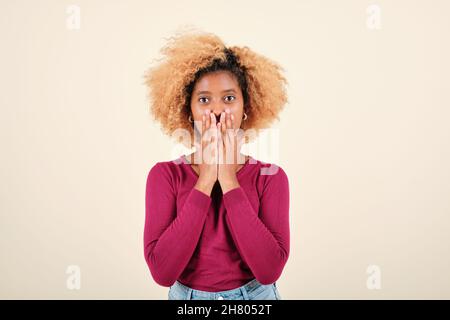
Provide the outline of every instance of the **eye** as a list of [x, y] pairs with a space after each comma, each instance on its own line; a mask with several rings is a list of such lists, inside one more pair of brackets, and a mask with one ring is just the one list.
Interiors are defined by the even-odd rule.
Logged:
[[[236, 99], [236, 97], [232, 95], [227, 95], [225, 98], [226, 101], [232, 101]], [[231, 100], [227, 100], [227, 98], [231, 98], [229, 97], [233, 98]]]
[[209, 99], [205, 97], [200, 97], [199, 100], [201, 103], [206, 103], [206, 101], [202, 101], [202, 99]]

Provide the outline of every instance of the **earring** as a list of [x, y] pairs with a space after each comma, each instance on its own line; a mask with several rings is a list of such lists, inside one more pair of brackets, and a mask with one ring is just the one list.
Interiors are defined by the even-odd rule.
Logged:
[[193, 121], [191, 117], [191, 116], [190, 114], [188, 119], [190, 123], [191, 122], [192, 124]]
[[244, 115], [243, 119], [244, 121], [247, 120], [248, 117], [246, 113], [244, 111]]

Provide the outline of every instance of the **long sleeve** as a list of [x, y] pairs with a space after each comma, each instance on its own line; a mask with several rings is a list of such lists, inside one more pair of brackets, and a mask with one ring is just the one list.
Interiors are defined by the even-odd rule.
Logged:
[[289, 256], [290, 239], [289, 230], [289, 182], [286, 174], [280, 166], [277, 173], [268, 177], [260, 199], [260, 212], [255, 212], [243, 188], [239, 187], [230, 190], [223, 195], [224, 204], [227, 212], [226, 216], [236, 245], [241, 255], [259, 282], [263, 284], [270, 284], [276, 281], [280, 276]]
[[169, 169], [157, 163], [150, 171], [147, 178], [145, 202], [144, 249], [145, 258], [153, 279], [160, 285], [169, 287], [177, 280], [187, 265], [198, 243], [212, 199], [205, 194], [194, 188], [190, 192], [181, 210], [177, 213], [177, 200], [171, 175]]

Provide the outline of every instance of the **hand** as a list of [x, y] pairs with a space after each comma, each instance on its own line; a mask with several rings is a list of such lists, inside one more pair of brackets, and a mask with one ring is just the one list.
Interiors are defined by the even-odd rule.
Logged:
[[206, 110], [202, 117], [201, 146], [199, 151], [201, 157], [199, 165], [199, 177], [195, 186], [195, 188], [209, 196], [218, 178], [218, 170], [217, 166], [218, 150], [217, 146], [218, 132], [216, 125], [216, 119], [213, 113], [210, 113], [210, 110]]
[[220, 123], [217, 125], [220, 130], [218, 136], [218, 151], [219, 155], [218, 160], [218, 179], [222, 189], [222, 193], [224, 194], [228, 191], [234, 188], [239, 187], [239, 183], [236, 174], [239, 167], [238, 155], [239, 147], [238, 130], [234, 128], [234, 116], [228, 108], [226, 112], [222, 112], [220, 118]]

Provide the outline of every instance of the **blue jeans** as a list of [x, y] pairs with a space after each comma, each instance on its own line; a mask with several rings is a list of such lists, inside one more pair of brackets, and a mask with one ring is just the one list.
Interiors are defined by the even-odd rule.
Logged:
[[169, 300], [281, 300], [281, 297], [279, 293], [275, 282], [268, 285], [264, 285], [260, 283], [255, 279], [254, 279], [240, 287], [230, 290], [215, 292], [210, 292], [193, 289], [184, 285], [177, 281], [170, 287], [168, 295]]

